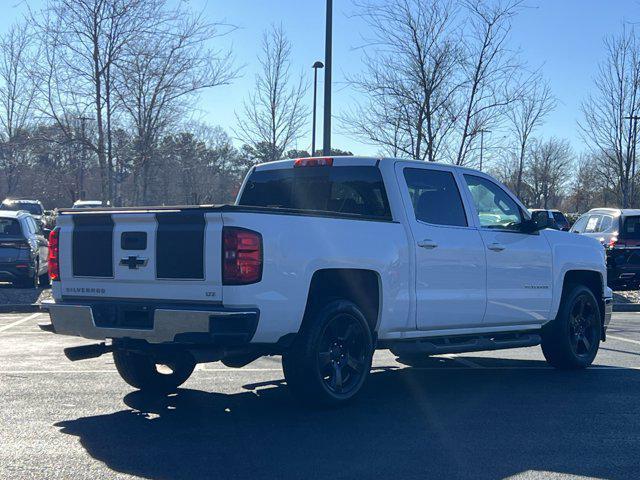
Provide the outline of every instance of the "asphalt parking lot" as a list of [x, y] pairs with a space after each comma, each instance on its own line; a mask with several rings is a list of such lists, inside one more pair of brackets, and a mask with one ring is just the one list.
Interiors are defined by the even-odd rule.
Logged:
[[283, 382], [279, 358], [264, 358], [236, 371], [215, 363], [201, 366], [177, 394], [160, 399], [144, 398], [121, 381], [109, 356], [70, 364], [62, 354], [63, 347], [87, 343], [79, 339], [60, 337], [41, 331], [36, 325], [47, 322], [46, 314], [0, 314], [0, 479], [44, 478], [147, 478], [151, 479], [232, 478], [335, 478], [445, 478], [596, 478], [623, 479], [638, 478], [640, 467], [640, 313], [615, 313], [609, 335], [592, 368], [581, 372], [559, 372], [547, 367], [538, 348], [434, 357], [415, 368], [402, 365], [387, 351], [377, 352], [371, 377], [357, 403], [337, 410], [312, 411], [296, 405]]

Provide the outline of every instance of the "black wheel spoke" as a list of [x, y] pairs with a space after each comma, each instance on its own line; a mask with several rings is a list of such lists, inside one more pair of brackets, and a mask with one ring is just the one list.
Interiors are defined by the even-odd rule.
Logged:
[[359, 360], [355, 357], [350, 354], [348, 354], [347, 360], [347, 364], [353, 371], [357, 373], [361, 373], [363, 368], [363, 362]]
[[355, 327], [353, 323], [350, 323], [347, 327], [346, 331], [340, 339], [341, 341], [346, 343], [347, 342], [351, 340], [355, 332]]
[[584, 335], [584, 334], [580, 336], [580, 341], [584, 347], [585, 349], [585, 353], [587, 353], [590, 351], [591, 345], [590, 341], [589, 340], [586, 335]]
[[343, 385], [343, 381], [342, 370], [340, 366], [334, 363], [333, 368], [333, 374], [331, 378], [331, 385], [334, 390], [338, 392], [342, 391]]
[[318, 356], [319, 362], [320, 367], [323, 369], [328, 365], [331, 363], [331, 356], [330, 352], [326, 351], [327, 352], [320, 352]]

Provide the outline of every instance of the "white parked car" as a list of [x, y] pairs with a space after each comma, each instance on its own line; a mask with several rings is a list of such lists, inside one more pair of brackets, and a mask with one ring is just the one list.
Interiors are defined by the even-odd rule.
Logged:
[[[340, 157], [288, 160], [255, 166], [247, 175], [235, 205], [220, 206], [101, 209], [88, 212], [61, 211], [52, 239], [51, 274], [54, 300], [48, 305], [55, 333], [113, 342], [66, 350], [72, 360], [112, 352], [121, 377], [135, 388], [161, 392], [172, 391], [188, 378], [197, 362], [219, 361], [238, 368], [264, 355], [282, 355], [285, 378], [295, 394], [313, 403], [334, 404], [349, 400], [360, 390], [368, 374], [375, 348], [388, 348], [407, 362], [432, 354], [486, 350], [542, 345], [545, 357], [552, 366], [565, 369], [584, 368], [593, 362], [611, 316], [611, 290], [607, 288], [604, 250], [597, 240], [549, 229], [532, 221], [526, 208], [511, 192], [487, 174], [466, 168], [407, 160]], [[172, 373], [161, 373], [157, 365], [168, 365]]]

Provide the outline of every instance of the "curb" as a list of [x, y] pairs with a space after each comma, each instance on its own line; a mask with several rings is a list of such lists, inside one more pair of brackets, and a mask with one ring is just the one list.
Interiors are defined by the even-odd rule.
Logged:
[[0, 305], [0, 313], [26, 313], [37, 312], [41, 311], [40, 304], [8, 304], [6, 305]]

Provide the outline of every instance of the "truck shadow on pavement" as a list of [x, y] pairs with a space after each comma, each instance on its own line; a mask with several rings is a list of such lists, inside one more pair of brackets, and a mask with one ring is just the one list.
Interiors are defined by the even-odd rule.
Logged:
[[633, 369], [593, 369], [577, 373], [525, 368], [542, 362], [502, 360], [502, 364], [523, 369], [429, 369], [411, 368], [374, 370], [357, 402], [342, 408], [321, 410], [304, 409], [292, 399], [283, 380], [245, 386], [245, 393], [222, 394], [186, 389], [162, 398], [149, 398], [137, 391], [126, 395], [124, 401], [130, 409], [57, 423], [63, 433], [76, 436], [89, 454], [115, 471], [152, 479], [231, 478], [333, 478], [397, 478], [466, 478], [499, 479], [520, 473], [536, 479], [543, 471], [615, 479], [636, 478], [640, 460], [637, 455], [640, 442], [640, 375]]

